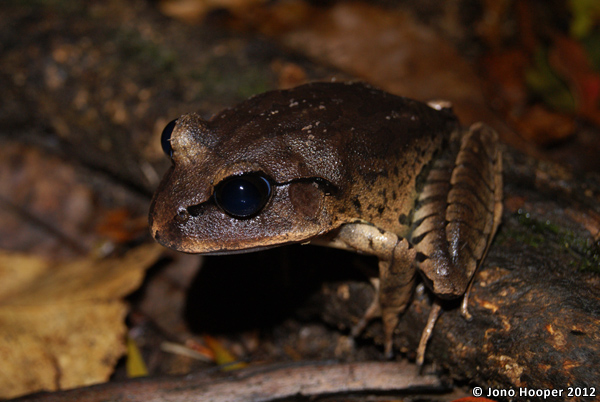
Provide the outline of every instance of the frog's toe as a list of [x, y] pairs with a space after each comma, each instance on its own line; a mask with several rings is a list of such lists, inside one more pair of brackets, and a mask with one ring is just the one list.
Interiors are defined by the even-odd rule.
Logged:
[[418, 348], [417, 349], [416, 364], [421, 367], [423, 366], [427, 344], [431, 336], [435, 324], [441, 313], [441, 306], [438, 300], [436, 299], [433, 304], [428, 318], [426, 326], [422, 333]]
[[384, 329], [384, 354], [387, 359], [391, 359], [394, 355], [393, 346], [393, 338], [394, 332], [398, 324], [399, 320], [399, 315], [400, 311], [396, 308], [392, 308], [388, 309], [387, 308], [382, 310], [382, 318]]
[[360, 335], [371, 320], [379, 317], [382, 319], [384, 334], [384, 355], [388, 360], [394, 357], [393, 345], [393, 335], [399, 321], [399, 315], [404, 306], [400, 308], [396, 307], [392, 307], [382, 308], [378, 297], [379, 289], [377, 286], [377, 294], [373, 301], [362, 317], [352, 329], [351, 332], [351, 336], [355, 338]]
[[468, 298], [465, 296], [463, 299], [461, 306], [461, 314], [466, 321], [470, 322], [473, 318], [471, 314], [468, 309]]
[[[351, 332], [351, 337], [355, 338], [362, 333], [369, 322], [373, 319], [381, 316], [381, 312], [378, 295], [376, 296], [371, 304], [364, 314], [357, 323], [357, 324], [352, 327]], [[378, 289], [378, 287], [375, 288]]]

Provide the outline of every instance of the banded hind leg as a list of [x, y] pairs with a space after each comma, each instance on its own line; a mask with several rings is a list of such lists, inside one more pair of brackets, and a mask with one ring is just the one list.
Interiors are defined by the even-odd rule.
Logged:
[[[480, 123], [473, 125], [459, 140], [459, 147], [455, 154], [450, 153], [442, 156], [433, 165], [418, 199], [413, 218], [411, 241], [417, 252], [418, 267], [426, 283], [438, 298], [451, 299], [463, 297], [463, 315], [468, 316], [467, 305], [468, 292], [475, 272], [483, 260], [499, 224], [502, 211], [502, 165], [501, 154], [497, 141], [497, 134], [490, 128]], [[426, 345], [436, 320], [441, 310], [438, 299], [434, 304], [426, 329], [422, 335], [417, 361], [422, 363]]]

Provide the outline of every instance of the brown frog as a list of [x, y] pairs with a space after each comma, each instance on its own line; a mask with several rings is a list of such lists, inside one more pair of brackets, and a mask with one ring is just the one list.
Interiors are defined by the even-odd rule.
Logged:
[[[418, 271], [433, 294], [442, 299], [463, 298], [463, 313], [467, 315], [467, 295], [473, 275], [484, 257], [500, 221], [502, 206], [501, 156], [495, 131], [478, 122], [465, 130], [461, 129], [455, 116], [443, 103], [424, 103], [390, 94], [360, 83], [312, 83], [288, 90], [272, 91], [251, 98], [206, 120], [193, 113], [184, 115], [170, 123], [163, 132], [162, 144], [173, 163], [154, 196], [150, 212], [150, 224], [153, 237], [164, 246], [188, 253], [223, 254], [252, 251], [293, 243], [310, 243], [346, 249], [376, 256], [379, 260], [379, 278], [375, 282], [378, 296], [352, 332], [357, 335], [371, 318], [381, 316], [384, 324], [386, 355], [392, 354], [392, 336], [400, 315], [409, 303]], [[439, 300], [434, 306], [419, 346], [417, 361], [422, 364], [426, 343], [440, 310]]]

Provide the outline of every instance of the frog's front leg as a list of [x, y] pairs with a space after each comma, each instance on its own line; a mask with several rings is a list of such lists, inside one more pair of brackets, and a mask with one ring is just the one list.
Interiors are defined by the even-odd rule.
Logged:
[[359, 323], [353, 328], [352, 335], [357, 336], [371, 319], [381, 315], [384, 328], [384, 344], [386, 357], [391, 357], [393, 333], [397, 325], [400, 313], [404, 311], [410, 300], [413, 291], [416, 269], [414, 264], [416, 253], [407, 240], [399, 237], [395, 234], [378, 228], [368, 223], [353, 223], [342, 226], [336, 236], [329, 245], [344, 248], [349, 248], [359, 252], [376, 256], [379, 260], [379, 278], [376, 297]]

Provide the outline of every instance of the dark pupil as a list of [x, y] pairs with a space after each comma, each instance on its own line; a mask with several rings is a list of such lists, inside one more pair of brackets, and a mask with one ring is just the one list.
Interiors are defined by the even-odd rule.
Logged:
[[164, 152], [167, 156], [172, 157], [173, 153], [173, 150], [170, 143], [171, 135], [175, 126], [177, 122], [177, 118], [168, 123], [164, 129], [161, 135], [161, 145]]
[[217, 204], [224, 212], [235, 217], [242, 218], [247, 218], [253, 216], [261, 210], [269, 199], [271, 192], [271, 187], [270, 183], [264, 176], [257, 174], [248, 174], [246, 175], [236, 176], [226, 179], [217, 185], [215, 192], [215, 200]]

